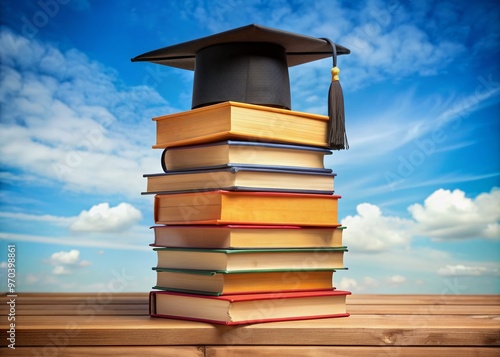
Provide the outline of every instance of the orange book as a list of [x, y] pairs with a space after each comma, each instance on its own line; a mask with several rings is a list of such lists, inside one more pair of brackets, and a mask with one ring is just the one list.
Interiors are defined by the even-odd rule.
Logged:
[[306, 269], [298, 271], [272, 271], [224, 272], [187, 269], [171, 269], [155, 268], [157, 278], [157, 282], [153, 289], [209, 295], [223, 295], [256, 293], [298, 291], [325, 290], [334, 290], [333, 279], [335, 269], [322, 270]]
[[223, 140], [245, 140], [263, 142], [271, 142], [315, 146], [328, 148], [327, 135], [328, 116], [300, 112], [258, 105], [228, 101], [178, 113], [171, 114], [153, 118], [156, 123], [156, 143], [152, 148], [163, 148], [175, 146], [200, 144]]
[[338, 222], [338, 195], [307, 194], [299, 193], [254, 192], [216, 190], [218, 191], [196, 192], [155, 195], [154, 220], [156, 224], [214, 224], [218, 225], [231, 224], [263, 224], [309, 226], [328, 226], [332, 227], [341, 226]]
[[350, 316], [346, 309], [346, 296], [352, 294], [347, 291], [332, 290], [328, 291], [290, 292], [212, 296], [180, 293], [164, 291], [150, 291], [150, 316], [157, 317], [202, 321], [227, 325], [246, 324], [267, 322], [342, 317]]

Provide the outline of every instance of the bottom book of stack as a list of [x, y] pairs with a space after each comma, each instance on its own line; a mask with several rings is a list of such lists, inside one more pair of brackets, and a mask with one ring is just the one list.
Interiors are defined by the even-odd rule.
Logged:
[[349, 316], [346, 310], [346, 296], [352, 294], [348, 291], [334, 290], [322, 291], [281, 292], [242, 294], [215, 296], [182, 293], [167, 291], [150, 291], [150, 316], [155, 317], [172, 318], [207, 322], [228, 325], [247, 324], [265, 322], [298, 320], [341, 317]]

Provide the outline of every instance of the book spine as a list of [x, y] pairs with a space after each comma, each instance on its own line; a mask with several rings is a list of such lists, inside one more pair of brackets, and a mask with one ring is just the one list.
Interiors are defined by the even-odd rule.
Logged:
[[166, 156], [168, 148], [166, 148], [162, 151], [161, 160], [161, 166], [163, 170], [165, 173], [168, 172], [168, 168], [166, 164]]

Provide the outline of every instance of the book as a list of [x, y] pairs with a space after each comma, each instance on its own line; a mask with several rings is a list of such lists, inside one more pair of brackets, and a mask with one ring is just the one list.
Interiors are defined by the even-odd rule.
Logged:
[[152, 119], [156, 124], [156, 143], [152, 148], [162, 148], [198, 144], [224, 140], [242, 140], [262, 142], [271, 142], [321, 147], [328, 148], [327, 134], [328, 116], [305, 113], [301, 112], [258, 105], [229, 101], [177, 113], [156, 117]]
[[339, 226], [338, 219], [338, 195], [328, 195], [296, 193], [260, 192], [228, 191], [219, 190], [215, 191], [163, 194], [155, 195], [154, 206], [154, 224], [261, 224], [311, 226]]
[[344, 269], [344, 252], [348, 250], [345, 246], [336, 248], [307, 248], [293, 249], [289, 248], [275, 249], [204, 249], [182, 248], [152, 248], [157, 254], [157, 264], [156, 268], [173, 269], [206, 270], [214, 272], [252, 272], [273, 270], [278, 271], [330, 270], [337, 270]]
[[346, 296], [352, 294], [348, 291], [336, 290], [325, 291], [251, 294], [212, 296], [193, 294], [188, 294], [164, 291], [151, 291], [149, 300], [150, 316], [155, 317], [181, 319], [229, 325], [259, 323], [277, 321], [284, 321], [340, 317], [346, 317], [350, 315], [346, 310]]
[[271, 143], [227, 140], [206, 144], [192, 145], [177, 147], [168, 147], [163, 150], [161, 161], [162, 167], [165, 172], [176, 170], [186, 170], [204, 168], [227, 167], [237, 166], [242, 167], [267, 166], [278, 168], [296, 170], [305, 169], [329, 172], [333, 171], [324, 167], [324, 156], [333, 154], [331, 150], [317, 147]]
[[219, 295], [251, 293], [322, 290], [334, 290], [333, 279], [334, 270], [321, 270], [317, 271], [313, 270], [293, 271], [267, 271], [235, 273], [229, 272], [220, 272], [200, 270], [182, 270], [155, 268], [157, 276], [157, 284], [152, 288], [156, 289], [211, 295]]
[[226, 249], [271, 248], [289, 248], [342, 247], [342, 234], [345, 227], [319, 227], [285, 226], [268, 225], [264, 226], [254, 225], [160, 225], [151, 227], [154, 232], [154, 242], [150, 245], [154, 247], [200, 248], [211, 249], [217, 248]]
[[190, 171], [176, 171], [164, 173], [142, 175], [147, 179], [147, 189], [143, 194], [197, 191], [218, 190], [266, 191], [283, 192], [296, 192], [326, 194], [333, 194], [335, 174], [300, 170], [278, 170], [266, 167], [256, 168], [230, 167]]

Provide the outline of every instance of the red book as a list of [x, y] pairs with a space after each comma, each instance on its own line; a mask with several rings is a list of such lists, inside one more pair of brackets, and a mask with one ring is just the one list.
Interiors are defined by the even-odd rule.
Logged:
[[179, 293], [166, 291], [150, 291], [150, 316], [155, 317], [200, 321], [228, 325], [247, 324], [269, 322], [328, 318], [349, 316], [346, 310], [346, 296], [352, 293], [338, 290], [319, 291], [266, 293], [258, 294], [246, 294], [215, 296]]

